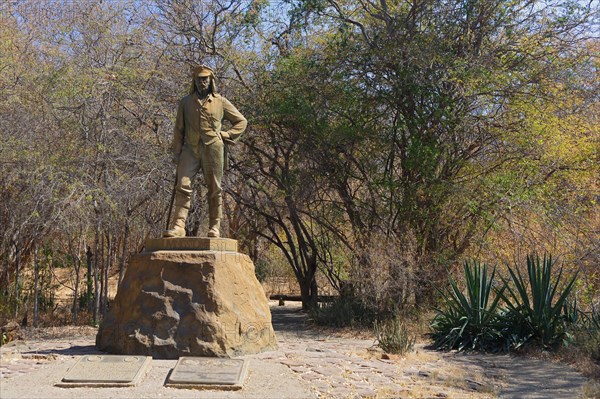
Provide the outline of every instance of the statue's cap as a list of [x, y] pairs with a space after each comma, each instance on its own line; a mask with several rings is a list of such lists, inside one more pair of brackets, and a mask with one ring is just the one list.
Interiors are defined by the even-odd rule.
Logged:
[[199, 65], [193, 69], [192, 74], [193, 77], [200, 77], [213, 76], [214, 78], [214, 73], [213, 69], [207, 66], [203, 65]]

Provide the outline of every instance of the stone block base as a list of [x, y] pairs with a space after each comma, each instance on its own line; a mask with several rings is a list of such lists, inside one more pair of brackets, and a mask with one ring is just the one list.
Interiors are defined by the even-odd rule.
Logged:
[[[271, 322], [271, 316], [267, 298], [254, 273], [254, 266], [248, 255], [226, 251], [155, 250], [141, 253], [133, 256], [111, 308], [102, 322], [96, 338], [96, 345], [100, 350], [115, 354], [134, 355], [148, 355], [158, 358], [177, 358], [181, 356], [206, 356], [229, 357], [255, 353], [276, 348], [276, 341]], [[172, 243], [183, 239], [171, 238], [165, 240]]]

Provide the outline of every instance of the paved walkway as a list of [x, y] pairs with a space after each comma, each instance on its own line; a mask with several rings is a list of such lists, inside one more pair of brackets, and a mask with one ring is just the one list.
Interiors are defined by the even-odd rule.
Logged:
[[280, 307], [272, 306], [273, 320], [279, 346], [278, 350], [245, 357], [249, 360], [249, 374], [243, 390], [234, 392], [185, 390], [164, 387], [165, 378], [175, 364], [176, 360], [153, 360], [147, 375], [137, 387], [123, 388], [59, 388], [54, 386], [81, 355], [101, 353], [94, 348], [95, 329], [77, 328], [42, 331], [47, 335], [3, 346], [0, 350], [0, 398], [7, 398], [190, 398], [482, 398], [577, 398], [593, 391], [589, 382], [579, 374], [562, 364], [554, 364], [533, 359], [486, 355], [469, 355], [431, 351], [418, 344], [416, 351], [403, 358], [382, 359], [381, 353], [373, 349], [373, 341], [323, 333], [308, 327], [305, 323], [305, 315], [296, 307]]

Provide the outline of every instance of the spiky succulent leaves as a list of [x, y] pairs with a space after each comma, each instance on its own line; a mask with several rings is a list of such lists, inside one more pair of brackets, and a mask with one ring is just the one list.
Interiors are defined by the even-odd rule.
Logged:
[[556, 279], [552, 280], [552, 270], [553, 264], [551, 256], [544, 257], [542, 262], [539, 257], [527, 256], [528, 281], [524, 279], [519, 269], [508, 268], [510, 280], [503, 280], [506, 292], [499, 295], [508, 309], [506, 331], [512, 342], [511, 346], [517, 348], [531, 339], [538, 340], [543, 347], [551, 347], [562, 341], [566, 331], [565, 326], [568, 318], [564, 314], [565, 305], [575, 283], [577, 275], [576, 273], [560, 291], [559, 287], [562, 282], [563, 268], [559, 270]]
[[440, 307], [436, 309], [438, 313], [432, 324], [434, 343], [435, 347], [448, 350], [453, 349], [464, 350], [471, 349], [496, 351], [502, 348], [502, 338], [497, 318], [500, 297], [498, 295], [492, 300], [495, 273], [495, 269], [489, 276], [487, 264], [482, 266], [475, 260], [472, 265], [467, 261], [464, 265], [465, 291], [460, 290], [455, 280], [449, 278], [450, 288], [448, 292], [440, 292], [442, 296], [442, 302]]

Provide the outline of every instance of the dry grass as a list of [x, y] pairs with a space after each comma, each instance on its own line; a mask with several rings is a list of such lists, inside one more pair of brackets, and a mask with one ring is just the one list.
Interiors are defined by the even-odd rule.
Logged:
[[84, 337], [89, 338], [94, 338], [97, 332], [97, 327], [87, 326], [62, 326], [60, 327], [49, 327], [35, 328], [33, 327], [22, 330], [22, 335], [25, 340], [46, 340], [67, 339], [75, 337], [80, 338]]
[[585, 385], [584, 385], [582, 394], [584, 398], [595, 399], [596, 399], [600, 398], [600, 382], [599, 382], [591, 380]]
[[[568, 347], [561, 350], [554, 356], [560, 361], [569, 364], [586, 377], [595, 380], [597, 384], [600, 384], [600, 361], [591, 359], [590, 356], [577, 348], [573, 347]], [[600, 394], [596, 397], [600, 398]]]

